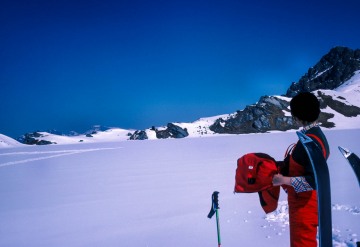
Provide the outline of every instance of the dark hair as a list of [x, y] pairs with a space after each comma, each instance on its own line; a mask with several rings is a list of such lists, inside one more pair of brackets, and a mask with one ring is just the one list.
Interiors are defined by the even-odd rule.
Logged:
[[302, 92], [294, 96], [290, 102], [291, 115], [297, 118], [302, 121], [309, 122], [313, 122], [317, 120], [319, 116], [320, 112], [320, 103], [316, 96], [309, 92]]

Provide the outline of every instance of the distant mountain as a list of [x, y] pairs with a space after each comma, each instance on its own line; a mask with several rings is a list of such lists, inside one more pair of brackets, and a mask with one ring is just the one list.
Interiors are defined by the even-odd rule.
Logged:
[[329, 53], [322, 57], [318, 63], [314, 66], [310, 68], [306, 74], [300, 78], [299, 82], [293, 82], [290, 87], [287, 91], [286, 96], [291, 97], [295, 96], [297, 93], [306, 91], [309, 92], [314, 91], [320, 89], [327, 89], [331, 90], [335, 89], [348, 80], [354, 75], [356, 71], [360, 70], [360, 49], [353, 50], [349, 48], [345, 47], [336, 47], [331, 49]]
[[[351, 83], [355, 84], [359, 83], [360, 59], [360, 49], [354, 50], [344, 47], [335, 47], [318, 62], [315, 66], [311, 67], [305, 75], [298, 82], [292, 83], [284, 97], [276, 96], [263, 96], [256, 104], [248, 106], [242, 111], [239, 111], [226, 119], [222, 118], [217, 119], [209, 128], [216, 133], [240, 134], [245, 133], [255, 133], [279, 130], [284, 131], [292, 129], [298, 129], [299, 127], [292, 119], [289, 107], [289, 103], [292, 97], [300, 92], [312, 92], [317, 96], [321, 103], [322, 114], [320, 114], [319, 121], [324, 128], [332, 128], [338, 125], [335, 115], [353, 118], [360, 115], [360, 106], [359, 102], [353, 99], [360, 96], [358, 89], [354, 88], [345, 94], [340, 92], [336, 92], [341, 85], [345, 87]], [[336, 90], [333, 92], [328, 90]]]
[[[165, 126], [159, 127], [153, 127], [143, 130], [126, 130], [118, 128], [111, 128], [100, 126], [94, 126], [88, 131], [82, 134], [73, 133], [68, 135], [54, 131], [28, 133], [17, 139], [22, 143], [42, 145], [47, 144], [56, 144], [87, 142], [95, 142], [129, 140], [161, 139], [172, 138], [197, 137], [220, 134], [237, 134], [260, 133], [275, 131], [295, 130], [300, 128], [293, 120], [290, 113], [289, 104], [291, 98], [299, 92], [308, 91], [312, 92], [320, 99], [322, 112], [318, 120], [324, 128], [360, 128], [360, 49], [354, 50], [344, 47], [335, 47], [322, 57], [319, 62], [309, 69], [307, 73], [298, 81], [291, 84], [285, 95], [279, 96], [261, 96], [257, 103], [246, 106], [245, 109], [228, 114], [200, 119], [191, 123], [169, 123]], [[2, 141], [0, 135], [0, 147]]]
[[[133, 134], [134, 130], [129, 130], [117, 128], [110, 128], [95, 126], [85, 133], [76, 135], [60, 135], [52, 133], [39, 131], [27, 133], [18, 138], [19, 143], [31, 145], [37, 145], [60, 144], [65, 144], [88, 143], [95, 143], [104, 142], [121, 141], [128, 140], [131, 135]], [[0, 140], [1, 142], [1, 135]]]

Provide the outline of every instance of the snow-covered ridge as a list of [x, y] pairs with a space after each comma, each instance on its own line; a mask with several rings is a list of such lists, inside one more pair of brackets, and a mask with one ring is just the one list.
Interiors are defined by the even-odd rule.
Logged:
[[[49, 142], [53, 144], [68, 144], [91, 143], [95, 143], [108, 142], [121, 141], [128, 140], [129, 134], [133, 132], [133, 130], [129, 130], [118, 128], [111, 128], [105, 131], [98, 131], [91, 134], [85, 134], [73, 136], [69, 136], [52, 134], [47, 132], [36, 132], [41, 136], [36, 138], [36, 139]], [[0, 147], [13, 147], [25, 145], [11, 138], [4, 135], [0, 134]]]
[[0, 134], [0, 148], [9, 147], [13, 147], [25, 145], [9, 137], [2, 134]]

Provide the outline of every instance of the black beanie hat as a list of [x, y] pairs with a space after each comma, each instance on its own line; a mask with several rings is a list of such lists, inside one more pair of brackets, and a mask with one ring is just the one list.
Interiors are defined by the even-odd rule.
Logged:
[[320, 112], [320, 104], [316, 96], [309, 92], [304, 92], [297, 94], [290, 102], [290, 107], [292, 116], [296, 117], [300, 120], [307, 122], [313, 122], [317, 120], [319, 116]]

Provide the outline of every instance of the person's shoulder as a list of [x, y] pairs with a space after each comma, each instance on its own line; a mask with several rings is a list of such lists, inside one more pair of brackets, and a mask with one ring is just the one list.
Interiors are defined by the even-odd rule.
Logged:
[[312, 136], [310, 135], [314, 135], [322, 139], [326, 139], [325, 135], [321, 128], [318, 126], [316, 126], [312, 128], [307, 131], [306, 134]]
[[316, 142], [317, 144], [321, 146], [324, 151], [324, 154], [328, 157], [330, 152], [330, 148], [326, 137], [324, 133], [320, 127], [318, 126], [317, 126], [310, 129], [309, 130], [306, 134]]

